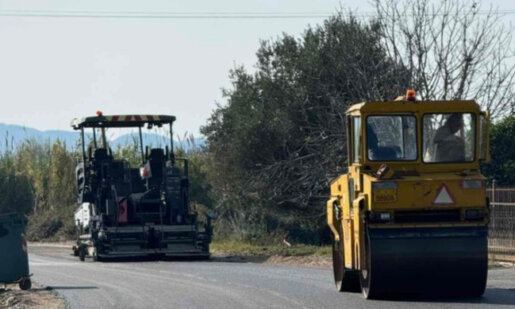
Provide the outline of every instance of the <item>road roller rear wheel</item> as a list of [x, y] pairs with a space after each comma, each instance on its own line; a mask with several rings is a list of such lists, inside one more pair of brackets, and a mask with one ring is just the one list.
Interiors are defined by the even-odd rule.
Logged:
[[359, 274], [359, 279], [362, 293], [365, 299], [371, 299], [378, 298], [379, 294], [372, 280], [371, 254], [370, 242], [368, 238], [368, 232], [365, 236], [365, 253], [366, 265], [362, 265]]
[[[345, 291], [350, 292], [359, 292], [360, 287], [359, 284], [359, 277], [357, 271], [344, 268], [344, 248], [342, 242], [340, 241], [333, 240], [332, 250], [333, 260], [333, 271], [336, 289], [341, 292]], [[343, 239], [343, 235], [341, 225], [339, 229], [341, 239]]]
[[374, 293], [374, 288], [370, 289], [371, 283], [369, 270], [366, 268], [362, 268], [364, 269], [361, 269], [359, 274], [361, 289], [363, 295], [365, 299], [372, 299], [376, 297]]

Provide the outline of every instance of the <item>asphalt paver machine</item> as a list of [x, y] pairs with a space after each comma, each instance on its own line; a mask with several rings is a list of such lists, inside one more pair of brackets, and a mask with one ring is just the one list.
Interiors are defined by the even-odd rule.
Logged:
[[[208, 258], [212, 232], [210, 215], [202, 224], [197, 218], [197, 214], [190, 210], [189, 193], [188, 160], [176, 158], [174, 154], [172, 125], [176, 118], [168, 115], [106, 115], [98, 111], [96, 116], [72, 120], [72, 128], [81, 132], [82, 160], [76, 166], [76, 176], [79, 207], [75, 213], [75, 221], [77, 229], [77, 244], [73, 248], [74, 254], [82, 260], [88, 257], [98, 260], [111, 258], [155, 256], [188, 257]], [[133, 128], [138, 129], [141, 160], [140, 166], [131, 166], [126, 158], [115, 158], [106, 138], [106, 129]], [[169, 127], [170, 139], [167, 147], [153, 148], [144, 145], [142, 129]]]

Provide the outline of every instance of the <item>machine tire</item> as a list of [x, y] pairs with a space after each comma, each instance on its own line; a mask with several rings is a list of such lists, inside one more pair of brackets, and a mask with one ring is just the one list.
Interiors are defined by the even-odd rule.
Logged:
[[18, 284], [20, 289], [26, 291], [24, 290], [29, 290], [31, 287], [32, 286], [30, 278], [23, 278]]
[[372, 269], [372, 261], [371, 257], [372, 255], [369, 236], [367, 232], [364, 238], [365, 238], [364, 250], [365, 252], [366, 265], [362, 265], [359, 274], [359, 278], [362, 294], [365, 299], [374, 299], [380, 297], [376, 287], [373, 280], [372, 281], [373, 276]]
[[343, 254], [343, 248], [340, 250], [338, 242], [333, 241], [333, 272], [335, 283], [336, 289], [340, 292], [359, 292], [360, 287], [359, 282], [359, 278], [358, 273], [354, 270], [349, 270], [344, 267]]
[[472, 298], [478, 298], [482, 297], [486, 289], [486, 284], [472, 290], [468, 296]]
[[73, 249], [73, 256], [79, 256], [79, 251], [78, 247], [74, 246], [73, 245], [72, 251]]
[[[359, 278], [358, 273], [354, 270], [346, 269], [344, 261], [344, 247], [342, 246], [342, 242], [337, 241], [333, 239], [332, 250], [333, 268], [333, 272], [336, 289], [340, 292], [359, 292], [360, 286]], [[340, 224], [339, 226], [339, 234], [342, 240], [343, 238], [343, 231]]]
[[93, 261], [97, 262], [101, 262], [102, 260], [102, 258], [98, 255], [98, 251], [97, 247], [94, 247], [94, 249], [92, 257]]
[[86, 251], [87, 250], [83, 247], [79, 247], [78, 252], [79, 260], [83, 262], [85, 261]]

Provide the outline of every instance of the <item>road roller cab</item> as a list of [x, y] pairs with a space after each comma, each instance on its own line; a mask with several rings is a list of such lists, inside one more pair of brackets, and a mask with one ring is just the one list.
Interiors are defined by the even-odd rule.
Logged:
[[385, 102], [365, 102], [351, 106], [346, 115], [348, 170], [331, 182], [331, 196], [327, 203], [327, 220], [334, 237], [333, 250], [333, 267], [336, 286], [341, 291], [361, 290], [366, 298], [381, 297], [399, 293], [417, 295], [423, 294], [480, 296], [484, 292], [487, 273], [487, 239], [488, 207], [485, 178], [480, 171], [480, 162], [488, 160], [488, 117], [474, 101], [416, 101], [413, 94], [408, 92], [407, 99]]

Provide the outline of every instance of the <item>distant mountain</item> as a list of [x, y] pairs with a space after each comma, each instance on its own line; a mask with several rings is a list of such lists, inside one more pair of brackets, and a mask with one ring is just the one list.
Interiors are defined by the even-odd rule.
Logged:
[[52, 142], [59, 139], [65, 142], [69, 147], [73, 147], [77, 142], [79, 138], [79, 134], [75, 132], [54, 130], [42, 131], [32, 128], [16, 125], [9, 125], [0, 123], [0, 148], [5, 149], [6, 145], [10, 147], [14, 146], [14, 149], [27, 139], [35, 139], [39, 141], [48, 141]]
[[[41, 142], [48, 142], [52, 143], [58, 139], [66, 143], [68, 149], [73, 149], [78, 143], [80, 139], [80, 134], [76, 132], [60, 130], [49, 130], [43, 131], [23, 126], [15, 125], [11, 125], [0, 123], [0, 150], [6, 149], [6, 146], [15, 148], [22, 144], [25, 139], [35, 139]], [[144, 144], [152, 146], [163, 147], [170, 144], [168, 138], [158, 134], [150, 133], [143, 133]], [[174, 141], [174, 146], [182, 148], [189, 152], [191, 149], [204, 146], [205, 142], [203, 138], [195, 138], [191, 141]], [[119, 146], [134, 142], [134, 138], [140, 138], [136, 135], [126, 134], [118, 137], [113, 140], [109, 141], [111, 148], [115, 149]], [[87, 134], [87, 138], [91, 138], [91, 134]]]

